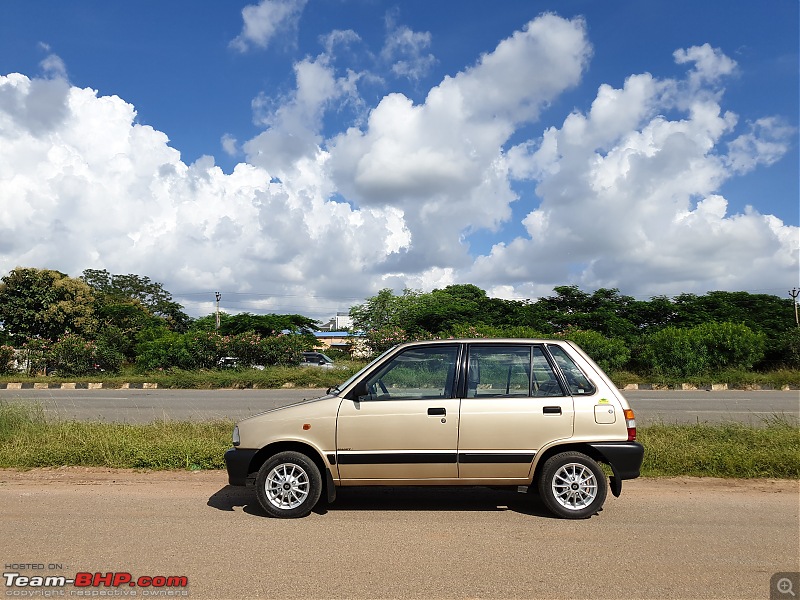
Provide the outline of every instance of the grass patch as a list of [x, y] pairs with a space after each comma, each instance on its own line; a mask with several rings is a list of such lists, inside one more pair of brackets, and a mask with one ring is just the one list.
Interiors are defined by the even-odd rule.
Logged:
[[777, 370], [763, 373], [750, 371], [728, 369], [722, 371], [701, 375], [678, 377], [668, 377], [650, 374], [638, 374], [625, 371], [611, 371], [607, 373], [617, 387], [621, 388], [628, 384], [638, 383], [653, 384], [672, 389], [676, 388], [685, 383], [694, 385], [700, 388], [709, 387], [713, 384], [726, 384], [733, 389], [750, 389], [755, 386], [780, 390], [783, 386], [800, 387], [800, 371], [787, 369]]
[[646, 448], [641, 474], [645, 476], [706, 476], [726, 478], [771, 478], [800, 479], [800, 429], [789, 420], [776, 416], [765, 423], [763, 428], [736, 423], [679, 425], [654, 424], [638, 429], [638, 439]]
[[[229, 421], [201, 422], [158, 421], [148, 424], [132, 424], [66, 421], [47, 421], [41, 409], [29, 405], [0, 403], [0, 468], [22, 468], [72, 466], [153, 469], [224, 469], [223, 453], [229, 448], [233, 423]], [[776, 416], [759, 427], [735, 423], [719, 424], [675, 425], [657, 424], [639, 428], [639, 440], [646, 446], [642, 476], [703, 476], [729, 478], [765, 478], [800, 479], [800, 428], [790, 420]]]
[[229, 421], [203, 422], [186, 422], [158, 421], [147, 424], [134, 424], [46, 420], [41, 410], [27, 405], [11, 404], [0, 404], [0, 467], [26, 468], [60, 466], [85, 466], [163, 470], [170, 469], [224, 469], [223, 453], [229, 446], [233, 423]]

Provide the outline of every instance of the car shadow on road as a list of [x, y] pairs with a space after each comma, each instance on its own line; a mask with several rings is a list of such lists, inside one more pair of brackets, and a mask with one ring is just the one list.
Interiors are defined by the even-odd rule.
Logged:
[[207, 506], [223, 511], [233, 512], [236, 507], [241, 507], [245, 513], [260, 516], [268, 516], [259, 505], [253, 489], [239, 486], [226, 485], [210, 497], [207, 502]]
[[[507, 511], [544, 518], [555, 518], [544, 506], [536, 495], [512, 490], [481, 487], [445, 487], [411, 486], [407, 487], [356, 487], [338, 488], [336, 501], [329, 504], [322, 498], [312, 512], [318, 515], [324, 515], [330, 512], [363, 511], [437, 511], [498, 512]], [[210, 497], [206, 505], [224, 511], [232, 511], [240, 506], [244, 512], [256, 516], [268, 516], [258, 504], [253, 489], [227, 485]]]

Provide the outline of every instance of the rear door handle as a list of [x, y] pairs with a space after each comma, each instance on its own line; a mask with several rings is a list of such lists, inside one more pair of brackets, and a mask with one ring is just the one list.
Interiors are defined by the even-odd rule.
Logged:
[[560, 406], [544, 406], [543, 409], [543, 414], [562, 414], [562, 410]]
[[428, 415], [433, 416], [442, 416], [446, 415], [446, 409], [444, 408], [428, 408], [427, 413]]

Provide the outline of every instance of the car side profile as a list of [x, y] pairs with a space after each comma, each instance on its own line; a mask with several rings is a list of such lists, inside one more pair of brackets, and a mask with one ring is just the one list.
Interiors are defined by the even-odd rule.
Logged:
[[[259, 503], [269, 516], [286, 518], [307, 516], [322, 496], [333, 503], [337, 487], [385, 485], [530, 486], [554, 515], [572, 519], [587, 518], [601, 510], [610, 486], [613, 496], [620, 496], [623, 480], [638, 477], [644, 450], [637, 440], [634, 414], [624, 397], [603, 372], [577, 345], [568, 341], [520, 339], [462, 339], [405, 343], [390, 349], [345, 382], [329, 390], [325, 396], [283, 407], [240, 421], [233, 430], [233, 447], [224, 454], [230, 484], [254, 486]], [[608, 465], [612, 474], [609, 479], [600, 464]]]

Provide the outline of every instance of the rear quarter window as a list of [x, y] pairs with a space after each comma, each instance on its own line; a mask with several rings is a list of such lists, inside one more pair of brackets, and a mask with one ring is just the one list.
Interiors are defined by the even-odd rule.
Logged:
[[549, 352], [564, 375], [571, 395], [590, 395], [595, 393], [596, 389], [594, 385], [584, 374], [573, 360], [561, 346], [549, 344], [548, 347]]

